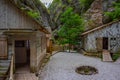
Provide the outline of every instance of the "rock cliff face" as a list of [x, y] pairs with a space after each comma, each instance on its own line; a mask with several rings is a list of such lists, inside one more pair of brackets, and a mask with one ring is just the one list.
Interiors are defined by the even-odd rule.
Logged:
[[90, 7], [91, 3], [95, 0], [89, 0], [89, 3], [85, 4], [87, 5], [82, 5], [82, 1], [84, 0], [54, 0], [50, 7], [49, 8], [50, 13], [51, 17], [55, 24], [55, 26], [51, 28], [53, 29], [53, 30], [57, 28], [61, 25], [60, 22], [60, 17], [65, 10], [69, 7], [72, 7], [74, 10], [74, 12], [80, 15], [84, 13], [85, 11], [86, 13], [86, 10]]
[[97, 27], [106, 23], [110, 22], [110, 19], [106, 16], [104, 14], [105, 12], [109, 12], [114, 10], [113, 5], [113, 3], [118, 1], [120, 0], [89, 0], [89, 3], [84, 5], [81, 3], [84, 1], [88, 1], [86, 0], [54, 0], [52, 4], [49, 9], [50, 10], [50, 14], [52, 19], [54, 22], [56, 26], [52, 27], [52, 29], [55, 29], [61, 25], [60, 22], [60, 18], [61, 14], [65, 11], [67, 7], [72, 7], [74, 9], [74, 13], [75, 12], [81, 16], [83, 16], [84, 17], [86, 22], [85, 29], [88, 30], [92, 29], [93, 28]]
[[105, 12], [110, 12], [114, 11], [113, 3], [117, 2], [118, 1], [120, 0], [95, 0], [91, 5], [89, 9], [88, 9], [84, 15], [85, 15], [85, 18], [87, 22], [85, 23], [87, 23], [85, 27], [86, 30], [88, 30], [102, 25], [107, 23], [111, 22], [111, 20], [107, 15], [106, 17]]
[[36, 12], [38, 15], [38, 17], [36, 18], [32, 17], [35, 19], [43, 26], [46, 27], [50, 32], [51, 30], [51, 28], [49, 27], [54, 26], [50, 17], [49, 13], [47, 9], [40, 1], [41, 0], [9, 0], [12, 2], [21, 9], [25, 11], [26, 13], [29, 12], [34, 12], [32, 13]]
[[89, 9], [88, 9], [84, 15], [84, 16], [86, 20], [86, 25], [85, 26], [86, 30], [88, 30], [99, 26], [103, 24], [102, 19], [103, 19], [103, 15], [101, 14], [103, 14], [102, 5], [102, 0], [95, 0], [91, 5]]
[[[110, 12], [114, 10], [113, 6], [113, 2], [114, 3], [118, 1], [120, 1], [120, 0], [103, 0], [103, 2], [102, 6], [103, 12]], [[110, 22], [110, 19], [106, 16], [103, 14], [103, 23], [107, 23]]]

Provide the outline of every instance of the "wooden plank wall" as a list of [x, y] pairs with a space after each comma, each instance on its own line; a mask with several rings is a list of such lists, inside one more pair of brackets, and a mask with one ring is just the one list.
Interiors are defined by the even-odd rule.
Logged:
[[37, 68], [39, 68], [39, 67], [42, 62], [41, 61], [44, 57], [46, 54], [46, 45], [47, 43], [46, 38], [46, 34], [42, 32], [38, 31], [36, 33], [36, 47], [37, 51], [36, 49], [37, 53]]
[[28, 16], [14, 5], [10, 2], [7, 0], [0, 0], [0, 29], [12, 29], [10, 28], [15, 29], [31, 29], [37, 27], [41, 26], [40, 25], [36, 23], [33, 19]]
[[0, 59], [7, 59], [7, 39], [5, 38], [0, 38]]

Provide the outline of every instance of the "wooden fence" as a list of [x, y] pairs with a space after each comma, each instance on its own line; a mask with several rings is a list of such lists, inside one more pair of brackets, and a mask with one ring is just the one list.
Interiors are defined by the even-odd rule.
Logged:
[[68, 46], [57, 45], [53, 45], [53, 51], [64, 51], [68, 49]]

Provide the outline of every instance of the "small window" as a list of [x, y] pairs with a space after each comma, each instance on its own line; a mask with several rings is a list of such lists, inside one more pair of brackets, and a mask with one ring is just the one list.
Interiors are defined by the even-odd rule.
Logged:
[[116, 38], [111, 38], [111, 40], [116, 40]]
[[19, 40], [21, 41], [15, 41], [15, 47], [25, 47], [25, 41], [23, 40]]
[[113, 38], [110, 39], [113, 40]]

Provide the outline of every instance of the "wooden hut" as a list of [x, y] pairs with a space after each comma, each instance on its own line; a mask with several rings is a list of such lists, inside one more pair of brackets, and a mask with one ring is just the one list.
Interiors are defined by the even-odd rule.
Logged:
[[32, 72], [36, 72], [39, 67], [39, 66], [41, 63], [42, 58], [45, 56], [46, 52], [47, 39], [49, 39], [45, 36], [50, 33], [38, 22], [29, 16], [27, 15], [20, 9], [8, 0], [0, 0], [0, 59], [3, 60], [9, 60], [11, 59], [11, 55], [14, 55], [14, 64], [15, 66], [19, 66], [19, 65], [28, 63], [30, 67], [30, 71]]

